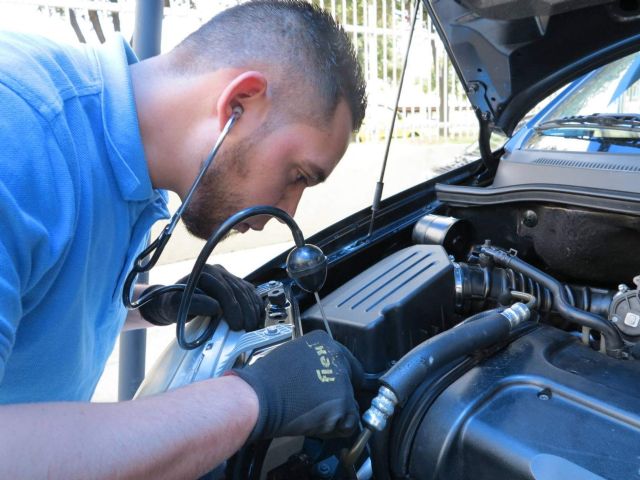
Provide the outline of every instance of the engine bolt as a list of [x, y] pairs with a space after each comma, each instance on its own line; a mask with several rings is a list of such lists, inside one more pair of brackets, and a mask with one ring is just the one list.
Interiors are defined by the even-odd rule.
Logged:
[[266, 331], [267, 335], [276, 335], [278, 332], [278, 327], [274, 325], [266, 327]]
[[546, 388], [541, 391], [537, 395], [540, 400], [546, 401], [550, 399], [551, 397], [551, 390], [547, 388]]
[[531, 228], [535, 227], [538, 223], [538, 217], [535, 211], [531, 210], [527, 210], [524, 214], [523, 219], [523, 223], [526, 227]]

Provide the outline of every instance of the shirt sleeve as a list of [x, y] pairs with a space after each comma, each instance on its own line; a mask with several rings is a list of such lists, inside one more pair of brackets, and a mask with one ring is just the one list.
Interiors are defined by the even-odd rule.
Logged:
[[0, 381], [4, 375], [6, 365], [16, 339], [16, 332], [21, 320], [41, 295], [45, 295], [47, 291], [38, 291], [47, 274], [53, 267], [66, 247], [71, 218], [68, 197], [68, 180], [70, 176], [66, 162], [58, 162], [62, 156], [50, 123], [13, 90], [0, 83]]

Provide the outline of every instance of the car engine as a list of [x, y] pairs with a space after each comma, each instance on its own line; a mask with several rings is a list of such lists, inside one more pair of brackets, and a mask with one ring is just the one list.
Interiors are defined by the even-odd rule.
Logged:
[[[376, 478], [455, 479], [632, 478], [638, 475], [639, 459], [635, 445], [638, 432], [638, 377], [640, 366], [634, 358], [640, 327], [639, 289], [621, 283], [617, 289], [574, 283], [562, 283], [540, 271], [547, 283], [540, 283], [528, 270], [538, 270], [523, 261], [505, 266], [518, 252], [494, 248], [489, 240], [470, 248], [464, 262], [456, 260], [454, 252], [471, 239], [472, 222], [436, 215], [422, 217], [412, 232], [415, 244], [390, 255], [327, 296], [324, 305], [337, 337], [351, 349], [372, 376], [381, 375], [413, 347], [457, 325], [469, 315], [510, 304], [510, 291], [530, 293], [539, 301], [533, 318], [513, 331], [508, 340], [460, 358], [428, 374], [402, 406], [387, 431], [374, 437], [372, 457]], [[607, 352], [603, 333], [581, 323], [585, 312], [597, 318], [623, 339], [623, 352]], [[304, 318], [320, 327], [317, 306], [305, 312]], [[501, 252], [506, 259], [499, 264], [495, 252]], [[568, 268], [564, 275], [577, 269]]]
[[[481, 479], [636, 478], [640, 469], [640, 381], [639, 344], [640, 336], [640, 265], [631, 252], [640, 227], [629, 215], [524, 202], [518, 206], [464, 208], [451, 204], [419, 219], [411, 228], [410, 238], [395, 243], [393, 250], [323, 296], [322, 305], [334, 336], [362, 362], [367, 378], [357, 393], [367, 428], [367, 412], [378, 412], [379, 429], [371, 428], [367, 444], [353, 454], [356, 438], [340, 439], [288, 438], [246, 448], [207, 478], [322, 479], [326, 478], [427, 479]], [[252, 362], [297, 334], [324, 327], [320, 307], [305, 299], [286, 279], [274, 279], [259, 285], [267, 312], [265, 328], [252, 332], [233, 332], [221, 321], [210, 340], [197, 350], [184, 351], [171, 344], [139, 391], [138, 396], [152, 394], [202, 379], [220, 375], [229, 368]], [[387, 411], [380, 405], [380, 383], [398, 394]], [[490, 315], [501, 318], [507, 329], [494, 336], [487, 320]], [[587, 232], [586, 241], [569, 235], [567, 218]], [[191, 334], [203, 328], [204, 318], [188, 324]], [[612, 254], [626, 249], [624, 259]], [[563, 235], [548, 234], [564, 227]]]

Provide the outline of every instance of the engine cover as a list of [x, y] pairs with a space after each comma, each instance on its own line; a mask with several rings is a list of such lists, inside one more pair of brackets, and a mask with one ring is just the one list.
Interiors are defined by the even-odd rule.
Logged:
[[[350, 349], [368, 373], [381, 373], [416, 345], [451, 326], [450, 318], [454, 308], [454, 285], [453, 266], [445, 250], [439, 245], [415, 245], [399, 251], [380, 261], [326, 296], [322, 301], [329, 322], [335, 338]], [[304, 327], [323, 328], [321, 312], [317, 306], [313, 306], [303, 313]]]
[[[640, 362], [614, 360], [581, 344], [575, 336], [550, 327], [541, 326], [532, 332], [518, 339], [502, 351], [469, 370], [444, 390], [427, 410], [414, 434], [395, 430], [395, 444], [411, 445], [392, 454], [391, 465], [394, 475], [419, 479], [593, 479], [598, 478], [629, 479], [638, 478], [640, 466], [640, 385], [637, 381], [640, 375]], [[413, 407], [404, 409], [403, 415], [411, 415], [419, 411], [419, 399], [414, 398]], [[423, 399], [428, 396], [424, 391], [419, 393]]]

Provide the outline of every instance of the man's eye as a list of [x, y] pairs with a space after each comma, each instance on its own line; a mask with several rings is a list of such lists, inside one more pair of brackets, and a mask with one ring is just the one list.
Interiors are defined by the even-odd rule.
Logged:
[[296, 178], [296, 183], [298, 182], [302, 182], [306, 185], [309, 186], [309, 180], [307, 176], [302, 173], [298, 173], [297, 177]]

